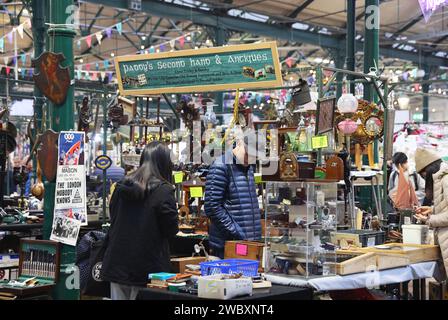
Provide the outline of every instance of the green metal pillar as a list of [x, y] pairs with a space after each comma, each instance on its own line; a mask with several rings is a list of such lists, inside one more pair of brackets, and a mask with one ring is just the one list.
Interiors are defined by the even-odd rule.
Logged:
[[[423, 97], [422, 109], [423, 115], [423, 122], [429, 122], [429, 96], [427, 95], [429, 92], [429, 86], [431, 86], [427, 83], [422, 84], [422, 90], [425, 94]], [[424, 80], [429, 80], [430, 78], [430, 71], [431, 71], [430, 67], [426, 66], [424, 67], [425, 75]]]
[[[379, 56], [379, 40], [380, 18], [380, 11], [379, 0], [365, 0], [365, 30], [364, 53], [364, 73], [369, 73], [372, 68], [378, 68]], [[378, 97], [371, 84], [364, 84], [364, 100], [371, 101], [378, 102]], [[374, 140], [374, 162], [379, 163], [378, 145], [378, 141]]]
[[[343, 91], [343, 84], [342, 82], [344, 74], [340, 72], [338, 72], [336, 76], [337, 85], [336, 92], [336, 96], [338, 100], [342, 95]], [[344, 56], [338, 54], [334, 57], [335, 61], [335, 67], [339, 69], [343, 69], [345, 61]]]
[[[62, 67], [69, 67], [71, 78], [74, 79], [74, 64], [73, 41], [76, 34], [75, 29], [71, 29], [66, 25], [74, 22], [70, 18], [73, 12], [74, 6], [73, 0], [49, 0], [48, 7], [48, 17], [51, 24], [47, 33], [47, 37], [46, 46], [47, 50], [56, 53], [62, 53], [66, 59], [61, 63]], [[75, 261], [75, 247], [71, 246], [63, 245], [61, 253], [61, 262], [60, 277], [53, 294], [53, 299], [72, 300], [79, 299], [79, 288], [76, 284], [79, 279], [75, 279], [78, 274], [74, 273], [68, 273], [68, 269], [74, 265]], [[58, 132], [66, 130], [72, 130], [74, 126], [74, 86], [70, 85], [66, 100], [62, 105], [56, 105], [49, 103], [49, 109], [51, 113], [51, 126], [54, 131]], [[46, 182], [45, 189], [44, 212], [45, 212], [44, 229], [44, 238], [47, 239], [50, 237], [53, 218], [55, 183]]]
[[[372, 68], [378, 67], [379, 55], [379, 39], [380, 17], [380, 13], [379, 0], [365, 0], [365, 30], [364, 53], [364, 73], [369, 73]], [[364, 99], [370, 101], [377, 101], [377, 96], [373, 89], [372, 85], [366, 84], [364, 87]]]
[[[225, 29], [221, 27], [216, 27], [215, 30], [215, 42], [216, 46], [222, 46], [226, 44], [227, 42]], [[223, 112], [224, 108], [224, 99], [223, 92], [217, 92], [216, 95], [216, 104], [218, 105], [214, 112], [216, 112], [220, 114]]]
[[[347, 59], [346, 57], [347, 66], [347, 70], [355, 71], [356, 67], [355, 65], [356, 39], [356, 0], [347, 0], [347, 26], [346, 43]], [[353, 81], [354, 77], [352, 75], [348, 75], [346, 80], [350, 81], [350, 93], [355, 94], [355, 84]]]
[[[45, 13], [47, 2], [46, 0], [41, 1], [33, 0], [31, 4], [32, 18], [32, 30], [33, 34], [34, 54], [34, 58], [38, 57], [44, 52], [45, 48], [45, 35], [46, 31], [45, 20]], [[44, 97], [42, 93], [37, 86], [34, 86], [34, 107], [35, 126], [33, 134], [35, 137], [37, 133], [42, 131], [42, 112]], [[33, 177], [36, 177], [37, 163], [36, 157], [33, 157]]]

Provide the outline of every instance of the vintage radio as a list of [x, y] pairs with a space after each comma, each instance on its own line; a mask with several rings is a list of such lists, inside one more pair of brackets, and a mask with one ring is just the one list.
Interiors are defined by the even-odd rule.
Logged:
[[336, 156], [331, 156], [326, 162], [326, 179], [344, 180], [344, 163], [342, 159], [340, 157]]

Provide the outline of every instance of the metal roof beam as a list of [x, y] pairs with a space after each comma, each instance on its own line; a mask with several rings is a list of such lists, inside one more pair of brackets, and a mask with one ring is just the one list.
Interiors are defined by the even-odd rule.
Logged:
[[307, 0], [298, 7], [290, 14], [287, 16], [291, 18], [296, 18], [299, 13], [300, 13], [308, 7], [314, 0]]
[[420, 15], [403, 25], [400, 29], [395, 32], [392, 37], [394, 38], [401, 35], [401, 33], [402, 33], [408, 30], [423, 19], [423, 14], [420, 14]]
[[87, 34], [90, 34], [91, 32], [92, 27], [95, 23], [97, 19], [101, 14], [104, 9], [104, 6], [100, 6], [100, 7], [95, 15], [95, 16], [90, 23], [88, 28], [87, 29]]
[[[282, 27], [281, 25], [269, 24], [251, 20], [226, 15], [224, 16], [218, 16], [208, 11], [195, 9], [190, 7], [152, 0], [147, 0], [142, 3], [142, 11], [149, 13], [154, 16], [169, 18], [173, 19], [177, 21], [187, 20], [191, 21], [195, 24], [213, 27], [220, 26], [228, 30], [240, 31], [272, 38], [294, 41], [298, 41], [321, 47], [334, 48], [339, 50], [345, 53], [345, 43], [331, 35], [319, 34], [307, 31]], [[429, 65], [448, 66], [448, 59], [437, 57], [433, 55], [429, 55], [422, 57], [418, 53], [385, 47], [381, 47], [380, 54], [388, 57], [402, 59]], [[127, 9], [127, 0], [88, 0], [88, 2], [119, 8]], [[359, 52], [362, 52], [364, 43], [358, 40], [356, 47]]]

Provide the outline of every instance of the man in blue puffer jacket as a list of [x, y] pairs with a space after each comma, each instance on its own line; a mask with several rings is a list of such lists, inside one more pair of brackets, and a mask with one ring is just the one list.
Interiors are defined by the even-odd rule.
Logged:
[[261, 237], [261, 216], [256, 191], [253, 168], [248, 163], [248, 149], [251, 156], [255, 156], [243, 139], [237, 142], [236, 147], [231, 151], [216, 160], [210, 168], [206, 181], [205, 192], [205, 213], [211, 220], [211, 224], [209, 230], [209, 243], [212, 255], [222, 258], [224, 257], [224, 251], [225, 241], [230, 240], [259, 240]]

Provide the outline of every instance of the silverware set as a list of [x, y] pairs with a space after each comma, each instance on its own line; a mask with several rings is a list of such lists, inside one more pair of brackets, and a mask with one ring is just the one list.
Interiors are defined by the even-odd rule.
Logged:
[[24, 253], [24, 259], [22, 267], [22, 274], [25, 275], [48, 278], [54, 278], [56, 273], [56, 255], [44, 250], [32, 249]]

